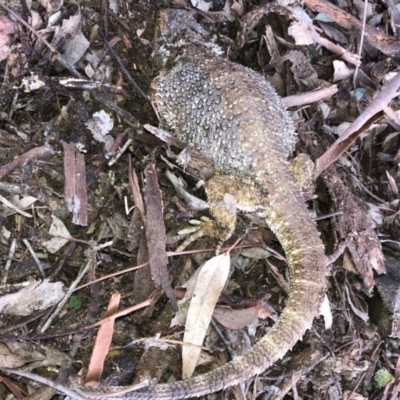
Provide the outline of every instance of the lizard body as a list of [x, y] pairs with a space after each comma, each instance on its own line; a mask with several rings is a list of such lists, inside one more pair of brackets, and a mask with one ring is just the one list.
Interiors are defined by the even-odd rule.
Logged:
[[[190, 142], [213, 159], [216, 166], [215, 175], [206, 182], [206, 191], [214, 221], [202, 227], [198, 236], [207, 234], [216, 237], [221, 241], [228, 239], [234, 230], [236, 219], [236, 210], [256, 212], [264, 218], [281, 243], [288, 261], [291, 283], [286, 307], [271, 330], [256, 344], [248, 352], [223, 366], [205, 374], [177, 382], [156, 385], [130, 392], [117, 394], [121, 388], [104, 387], [95, 389], [96, 395], [86, 388], [81, 391], [88, 398], [106, 399], [114, 391], [113, 398], [128, 400], [140, 399], [155, 400], [178, 400], [208, 394], [229, 387], [261, 373], [286, 354], [311, 326], [314, 318], [319, 312], [319, 308], [326, 286], [324, 266], [325, 262], [324, 247], [304, 202], [300, 187], [290, 171], [288, 158], [294, 148], [296, 136], [292, 122], [275, 91], [261, 75], [249, 69], [216, 56], [204, 43], [204, 33], [201, 27], [187, 12], [179, 10], [164, 10], [161, 15], [161, 41], [175, 42], [172, 53], [177, 49], [179, 54], [165, 60], [171, 68], [155, 80], [153, 97], [162, 118], [178, 138], [184, 141], [189, 137]], [[160, 46], [163, 52], [170, 53], [168, 49]]]

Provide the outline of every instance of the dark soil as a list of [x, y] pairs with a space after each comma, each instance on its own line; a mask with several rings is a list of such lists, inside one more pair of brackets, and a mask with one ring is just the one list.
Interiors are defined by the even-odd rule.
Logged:
[[[129, 171], [135, 171], [141, 190], [148, 182], [146, 167], [153, 162], [162, 196], [164, 221], [169, 251], [177, 247], [175, 234], [192, 220], [208, 213], [196, 213], [179, 198], [164, 172], [176, 164], [177, 147], [164, 144], [143, 128], [144, 124], [159, 125], [152, 107], [128, 81], [98, 35], [99, 25], [139, 88], [148, 94], [152, 79], [160, 73], [160, 67], [152, 62], [152, 41], [155, 34], [158, 8], [172, 6], [163, 1], [119, 1], [118, 12], [101, 13], [102, 3], [84, 0], [62, 4], [60, 18], [54, 25], [64, 33], [41, 32], [61, 54], [77, 30], [66, 23], [79, 14], [82, 32], [90, 44], [85, 53], [73, 66], [88, 81], [101, 83], [95, 88], [82, 88], [81, 84], [66, 85], [62, 80], [77, 78], [57, 61], [55, 54], [19, 21], [9, 39], [10, 54], [0, 62], [0, 196], [14, 203], [16, 198], [34, 197], [36, 201], [24, 209], [31, 217], [18, 214], [1, 201], [0, 227], [1, 297], [21, 289], [17, 284], [43, 278], [26, 244], [28, 240], [50, 282], [62, 282], [66, 291], [89, 262], [89, 268], [78, 286], [146, 262], [153, 248], [148, 249], [138, 192], [133, 191]], [[327, 269], [329, 276], [328, 298], [334, 323], [326, 330], [322, 316], [316, 319], [312, 329], [279, 364], [244, 385], [248, 398], [279, 399], [396, 399], [400, 377], [398, 317], [399, 220], [398, 216], [399, 156], [398, 99], [392, 100], [389, 112], [363, 133], [341, 157], [316, 180], [315, 196], [309, 201], [329, 254], [338, 256]], [[182, 379], [180, 346], [185, 326], [170, 326], [175, 314], [169, 297], [157, 285], [148, 265], [137, 271], [126, 272], [76, 290], [44, 331], [43, 327], [52, 311], [37, 307], [25, 316], [0, 312], [0, 367], [25, 369], [54, 380], [67, 370], [74, 380], [86, 375], [99, 327], [89, 327], [104, 317], [112, 294], [120, 293], [119, 311], [152, 298], [151, 306], [116, 318], [111, 343], [102, 374], [102, 384], [129, 385], [149, 377], [165, 382], [169, 378]], [[214, 14], [198, 14], [198, 20], [210, 31], [231, 60], [255, 69], [269, 79], [282, 97], [332, 86], [335, 62], [342, 59], [317, 43], [298, 46], [288, 32], [291, 21], [285, 14], [273, 13], [260, 18], [242, 47], [236, 39], [245, 18], [241, 14], [229, 21], [221, 12], [223, 5], [214, 1]], [[292, 109], [299, 134], [298, 153], [306, 152], [316, 161], [336, 141], [338, 125], [353, 122], [382, 90], [389, 73], [396, 73], [398, 53], [385, 54], [365, 39], [356, 84], [357, 94], [364, 94], [357, 102], [354, 97], [353, 73], [338, 82], [338, 92], [330, 98]], [[235, 310], [256, 307], [273, 310], [272, 318], [262, 319], [249, 327], [234, 332], [217, 323], [234, 352], [264, 335], [284, 306], [288, 277], [282, 257], [258, 258], [243, 254], [240, 247], [232, 251], [232, 272], [220, 303]], [[208, 252], [169, 256], [167, 280], [179, 299], [186, 293], [181, 287], [213, 253]], [[251, 243], [280, 254], [282, 250], [267, 226], [241, 214], [235, 236], [227, 245], [242, 237], [241, 245]], [[335, 23], [313, 21], [328, 37], [326, 25], [335, 28], [328, 39], [355, 54], [360, 44], [360, 32]], [[206, 339], [207, 360], [195, 370], [199, 374], [230, 360], [222, 339], [212, 329]], [[103, 109], [115, 123], [109, 133], [115, 142], [109, 147], [95, 139], [85, 123]], [[384, 3], [371, 3], [370, 18], [397, 43], [396, 18]], [[187, 182], [188, 191], [205, 200], [204, 192], [196, 187], [203, 159], [195, 155], [187, 174], [178, 166], [173, 172]], [[54, 254], [43, 244], [53, 236], [49, 231], [55, 217], [62, 221], [71, 236]], [[28, 380], [0, 374], [0, 398], [5, 398], [14, 382], [23, 390], [37, 386]], [[273, 60], [264, 39], [266, 25], [271, 27], [279, 54]], [[55, 12], [33, 1], [32, 8], [44, 26]], [[189, 249], [213, 249], [216, 242], [204, 237], [191, 245]], [[24, 91], [23, 78], [44, 82], [38, 90]], [[339, 1], [335, 4], [360, 20], [356, 6]], [[34, 27], [20, 3], [7, 5]], [[236, 389], [209, 396], [215, 398], [241, 397]], [[388, 276], [376, 278], [383, 269], [381, 250], [387, 257]], [[128, 147], [112, 166], [110, 160], [129, 139]], [[243, 8], [247, 13], [261, 4], [246, 0]], [[157, 338], [170, 339], [169, 346], [161, 346]], [[61, 398], [61, 394], [50, 393], [40, 398]], [[14, 17], [0, 9], [7, 21], [16, 21]], [[318, 14], [307, 7], [304, 12], [312, 18]], [[68, 206], [70, 195], [75, 199], [74, 207]], [[6, 31], [0, 18], [0, 33]], [[130, 114], [117, 113], [115, 106]], [[184, 7], [183, 0], [172, 5]]]

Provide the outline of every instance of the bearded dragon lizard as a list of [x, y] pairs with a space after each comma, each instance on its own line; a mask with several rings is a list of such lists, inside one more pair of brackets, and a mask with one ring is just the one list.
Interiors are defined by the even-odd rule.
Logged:
[[213, 175], [206, 183], [205, 188], [213, 221], [205, 222], [195, 234], [185, 242], [184, 247], [196, 237], [207, 235], [216, 237], [221, 243], [229, 238], [234, 231], [236, 219], [236, 211], [253, 212], [264, 218], [280, 242], [286, 254], [290, 273], [290, 291], [285, 308], [272, 329], [246, 353], [221, 367], [199, 376], [167, 384], [159, 384], [134, 391], [121, 387], [105, 387], [93, 389], [97, 394], [91, 393], [88, 387], [79, 392], [89, 398], [105, 399], [112, 398], [124, 399], [175, 400], [204, 395], [224, 389], [261, 373], [285, 355], [312, 325], [313, 320], [319, 313], [319, 309], [326, 287], [324, 245], [305, 205], [301, 190], [290, 169], [288, 158], [294, 149], [296, 136], [292, 121], [271, 85], [258, 73], [220, 57], [215, 54], [216, 47], [207, 40], [207, 33], [187, 11], [167, 9], [161, 12], [157, 55], [162, 57], [165, 70], [153, 83], [154, 90], [152, 97], [164, 122], [181, 141], [189, 140], [198, 149], [212, 158], [216, 167]]

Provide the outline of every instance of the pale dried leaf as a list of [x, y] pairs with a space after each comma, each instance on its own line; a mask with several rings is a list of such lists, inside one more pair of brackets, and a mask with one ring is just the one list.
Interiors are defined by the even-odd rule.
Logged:
[[369, 250], [369, 259], [370, 263], [375, 271], [379, 274], [385, 273], [385, 260], [382, 252], [380, 248], [379, 248], [375, 246]]
[[62, 6], [63, 5], [63, 1], [61, 0], [56, 1], [52, 0], [39, 0], [39, 3], [45, 8], [47, 13], [50, 14], [52, 14], [59, 10]]
[[110, 0], [109, 3], [109, 8], [114, 12], [112, 13], [117, 14], [121, 11], [119, 11], [118, 2], [117, 0]]
[[86, 125], [93, 135], [94, 139], [100, 142], [104, 142], [103, 141], [104, 136], [108, 134], [112, 130], [114, 126], [114, 122], [110, 115], [103, 110], [99, 111], [94, 113], [92, 118], [86, 122]]
[[82, 20], [81, 19], [80, 8], [77, 8], [77, 12], [75, 15], [71, 15], [68, 19], [63, 19], [61, 26], [54, 26], [54, 35], [51, 43], [54, 47], [61, 46], [65, 45], [65, 40], [67, 37], [70, 41], [73, 39], [80, 29]]
[[318, 108], [322, 113], [325, 119], [327, 119], [331, 111], [331, 109], [327, 103], [323, 102], [322, 101], [319, 105], [318, 103]]
[[102, 60], [102, 53], [98, 52], [100, 51], [94, 51], [92, 48], [90, 53], [89, 51], [85, 56], [85, 60], [89, 62], [94, 69], [97, 69], [99, 66]]
[[46, 250], [53, 254], [55, 253], [67, 243], [72, 237], [62, 221], [54, 215], [51, 216], [53, 221], [51, 226], [49, 230], [49, 234], [54, 237], [49, 240], [41, 242], [41, 245], [46, 248]]
[[319, 309], [320, 315], [324, 316], [325, 329], [329, 329], [332, 327], [333, 319], [332, 313], [328, 297], [325, 295], [320, 306], [320, 311]]
[[10, 231], [3, 226], [0, 231], [0, 240], [3, 245], [8, 245], [8, 241], [11, 237], [11, 231]]
[[290, 35], [294, 38], [296, 45], [310, 45], [314, 43], [314, 41], [312, 35], [312, 31], [306, 27], [303, 23], [299, 22], [292, 22], [288, 30], [289, 35]]
[[44, 27], [44, 23], [42, 18], [39, 12], [36, 11], [32, 9], [30, 10], [31, 18], [32, 20], [31, 25], [35, 30], [39, 30], [43, 28]]
[[184, 342], [196, 346], [184, 345], [182, 351], [182, 357], [183, 361], [182, 374], [185, 379], [191, 377], [199, 359], [202, 344], [213, 313], [215, 306], [227, 280], [229, 274], [230, 258], [229, 254], [222, 254], [214, 257], [208, 261], [201, 267], [190, 305], [186, 322], [184, 338]]
[[9, 45], [8, 47], [9, 38], [8, 35], [6, 35], [0, 32], [0, 62], [7, 59], [11, 53], [11, 49]]
[[88, 120], [85, 124], [92, 134], [94, 139], [100, 142], [105, 143], [106, 151], [111, 151], [112, 147], [114, 143], [114, 140], [112, 136], [107, 134], [114, 128], [114, 120], [110, 116], [110, 115], [103, 110], [94, 113], [92, 119]]
[[364, 396], [358, 393], [354, 393], [354, 390], [348, 390], [343, 393], [343, 400], [368, 400], [368, 397], [364, 397]]
[[350, 127], [351, 124], [352, 123], [344, 121], [346, 122], [343, 122], [337, 126], [333, 126], [332, 128], [332, 132], [339, 136], [340, 136], [345, 132], [346, 132], [349, 127]]
[[397, 71], [393, 71], [389, 72], [383, 76], [382, 81], [383, 84], [386, 85], [391, 82], [393, 78], [397, 75]]
[[68, 42], [63, 48], [64, 52], [63, 56], [67, 61], [73, 65], [79, 61], [85, 53], [89, 47], [90, 43], [83, 34], [81, 30], [79, 30], [73, 39]]
[[367, 202], [364, 203], [368, 206], [368, 214], [370, 217], [374, 225], [374, 228], [380, 227], [383, 223], [383, 216], [382, 212], [380, 208], [374, 204]]
[[208, 1], [202, 0], [191, 0], [191, 2], [192, 6], [199, 10], [204, 12], [208, 12], [212, 6], [213, 4], [213, 3]]
[[45, 86], [46, 84], [43, 79], [41, 79], [38, 75], [34, 74], [30, 76], [22, 79], [21, 84], [21, 88], [23, 88], [25, 93], [28, 93], [32, 91], [37, 90]]
[[393, 194], [398, 195], [398, 188], [394, 178], [390, 175], [390, 174], [386, 169], [386, 173], [388, 180], [390, 188], [393, 193]]
[[[10, 200], [10, 204], [5, 203], [4, 211], [6, 216], [15, 214], [19, 210], [23, 210], [29, 208], [37, 199], [31, 196], [25, 196], [21, 198], [19, 195], [13, 195], [11, 199]], [[16, 209], [11, 207], [11, 205], [15, 205]]]
[[86, 76], [90, 78], [90, 79], [94, 79], [93, 78], [95, 74], [95, 71], [90, 63], [88, 63], [85, 68], [85, 72]]
[[238, 16], [242, 16], [244, 13], [244, 8], [243, 1], [236, 1], [234, 0], [232, 5], [231, 6], [231, 10], [235, 12]]
[[33, 203], [37, 201], [37, 198], [30, 196], [25, 196], [20, 198], [20, 196], [18, 195], [14, 195], [11, 200], [12, 204], [13, 204], [20, 209], [26, 209], [30, 207]]
[[10, 36], [16, 33], [17, 32], [16, 23], [11, 20], [5, 15], [0, 15], [0, 35], [10, 35]]
[[301, 6], [291, 6], [287, 8], [291, 11], [296, 21], [297, 20], [298, 21], [306, 27], [312, 29], [314, 29], [313, 21], [304, 10], [305, 9]]
[[46, 346], [29, 342], [14, 342], [0, 343], [0, 367], [5, 368], [16, 368], [28, 365], [33, 368], [36, 368], [46, 366], [64, 366], [71, 362], [70, 358], [65, 354], [58, 350], [50, 348]]
[[347, 67], [347, 65], [342, 61], [338, 60], [334, 60], [333, 63], [334, 69], [334, 73], [333, 82], [337, 82], [347, 78], [348, 77], [353, 73], [353, 70]]
[[348, 250], [346, 250], [343, 255], [342, 266], [342, 268], [355, 274], [359, 273], [358, 272], [354, 263], [353, 259], [352, 259]]
[[[248, 334], [253, 337], [257, 336], [256, 335], [257, 330], [259, 323], [258, 319], [254, 319], [247, 327]], [[231, 331], [234, 332], [236, 331]]]
[[350, 305], [351, 308], [354, 313], [355, 314], [366, 323], [369, 323], [369, 318], [368, 313], [365, 312], [357, 308], [354, 304], [351, 298], [349, 290], [346, 284], [345, 289], [345, 291], [347, 296], [347, 300]]
[[277, 3], [280, 5], [285, 7], [293, 3], [293, 0], [277, 0]]
[[268, 258], [272, 255], [271, 254], [270, 252], [260, 247], [252, 247], [250, 248], [243, 248], [241, 252], [242, 256], [258, 260]]
[[180, 306], [187, 302], [188, 301], [193, 297], [193, 295], [198, 277], [199, 274], [202, 268], [198, 268], [187, 281], [181, 285], [180, 286], [181, 288], [185, 288], [186, 292], [183, 298], [178, 302]]
[[11, 315], [19, 315], [23, 316], [30, 315], [34, 312], [46, 309], [58, 303], [65, 294], [63, 289], [64, 285], [60, 282], [49, 282], [49, 278], [42, 281], [34, 281], [27, 286], [21, 289], [17, 292], [0, 297], [0, 313]]
[[172, 328], [176, 326], [184, 326], [187, 318], [187, 315], [190, 304], [189, 302], [181, 303], [178, 300], [179, 308], [179, 309], [175, 314], [171, 321], [170, 326]]
[[288, 8], [294, 16], [294, 21], [290, 25], [288, 29], [288, 33], [293, 37], [297, 45], [309, 45], [314, 43], [313, 34], [315, 28], [312, 19], [305, 13], [303, 8], [299, 6], [289, 7]]
[[62, 14], [60, 10], [59, 11], [49, 16], [47, 23], [47, 28], [54, 27], [59, 23], [61, 19], [63, 14]]
[[[11, 342], [9, 343], [0, 343], [0, 366], [7, 368], [17, 368], [22, 366], [30, 362], [36, 361], [41, 361], [45, 359], [45, 354], [38, 352], [34, 351], [32, 343], [26, 342]], [[15, 344], [19, 344], [19, 348], [15, 348]]]

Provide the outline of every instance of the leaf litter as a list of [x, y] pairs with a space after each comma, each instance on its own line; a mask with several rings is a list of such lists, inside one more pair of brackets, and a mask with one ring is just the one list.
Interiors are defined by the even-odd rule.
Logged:
[[[165, 251], [165, 242], [173, 243], [194, 212], [178, 199], [164, 175], [167, 167], [174, 168], [175, 184], [195, 208], [206, 210], [200, 185], [212, 166], [206, 158], [191, 150], [184, 169], [176, 163], [178, 146], [169, 139], [168, 150], [162, 154], [160, 142], [144, 130], [145, 123], [158, 124], [147, 102], [131, 89], [97, 39], [98, 5], [89, 0], [68, 7], [61, 1], [28, 5], [28, 23], [19, 4], [0, 5], [0, 69], [3, 81], [0, 90], [0, 172], [2, 287], [1, 341], [3, 358], [0, 367], [29, 367], [39, 375], [43, 366], [32, 356], [45, 353], [49, 365], [63, 367], [75, 360], [74, 376], [87, 369], [97, 324], [113, 292], [121, 293], [120, 312], [114, 308], [105, 335], [111, 349], [100, 355], [104, 378], [119, 379], [116, 385], [161, 378], [165, 371], [178, 378], [191, 375], [202, 349], [207, 348], [206, 367], [228, 361], [224, 349], [237, 341], [254, 342], [270, 328], [271, 321], [282, 308], [288, 285], [284, 261], [272, 234], [253, 216], [240, 216], [236, 235], [244, 239], [231, 254], [230, 264], [203, 252], [186, 256]], [[399, 148], [397, 99], [400, 44], [398, 37], [398, 12], [390, 1], [385, 10], [369, 2], [366, 17], [368, 24], [363, 28], [364, 2], [355, 2], [352, 10], [342, 1], [304, 0], [304, 7], [277, 1], [258, 7], [248, 2], [234, 2], [214, 11], [207, 2], [199, 3], [205, 14], [198, 16], [207, 29], [219, 29], [218, 42], [229, 49], [229, 57], [259, 71], [272, 81], [293, 113], [301, 141], [297, 153], [307, 152], [317, 161], [317, 190], [310, 198], [319, 217], [318, 226], [327, 245], [327, 254], [335, 254], [335, 264], [330, 266], [330, 289], [322, 311], [325, 321], [317, 320], [312, 330], [284, 361], [268, 371], [269, 377], [253, 387], [271, 399], [282, 398], [292, 390], [294, 397], [395, 399], [399, 392], [398, 317], [398, 256], [398, 160]], [[155, 16], [153, 6], [141, 1], [121, 5], [103, 28], [112, 46], [145, 92], [156, 72], [150, 62]], [[205, 282], [199, 280], [198, 264], [224, 268]], [[219, 336], [209, 326], [211, 316], [238, 335]], [[16, 380], [2, 376], [0, 389], [20, 393]], [[156, 337], [142, 356], [137, 346], [126, 348], [128, 342], [142, 343]], [[70, 295], [79, 296], [81, 310], [67, 306]], [[214, 250], [215, 243], [202, 240], [196, 248]], [[182, 343], [183, 363], [174, 347], [162, 343]], [[175, 327], [171, 327], [177, 298], [180, 306]], [[390, 274], [379, 276], [386, 269], [382, 249], [390, 263]], [[138, 264], [145, 264], [134, 273], [122, 273]], [[31, 340], [39, 343], [37, 349], [26, 350]], [[44, 316], [45, 311], [58, 304], [50, 318]], [[52, 381], [62, 372], [52, 372]], [[343, 256], [334, 252], [345, 247]], [[97, 377], [102, 369], [91, 373]]]

